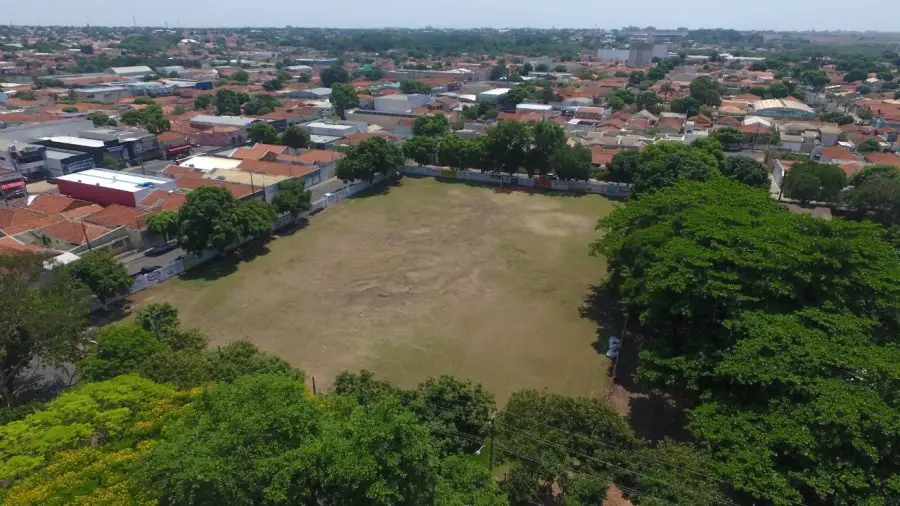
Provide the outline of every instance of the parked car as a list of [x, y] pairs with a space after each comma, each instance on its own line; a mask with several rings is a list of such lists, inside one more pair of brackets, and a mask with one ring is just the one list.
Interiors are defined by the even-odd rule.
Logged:
[[177, 243], [173, 242], [167, 244], [155, 245], [150, 249], [146, 251], [146, 255], [151, 256], [158, 256], [173, 250], [177, 247]]

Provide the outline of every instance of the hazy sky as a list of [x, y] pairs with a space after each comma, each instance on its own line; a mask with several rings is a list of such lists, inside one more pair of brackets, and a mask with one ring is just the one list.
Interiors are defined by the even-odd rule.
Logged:
[[332, 2], [319, 0], [156, 0], [148, 3], [118, 0], [88, 0], [74, 4], [69, 0], [37, 0], [30, 2], [7, 0], [10, 4], [3, 9], [4, 23], [55, 25], [131, 25], [133, 15], [139, 25], [200, 26], [247, 26], [422, 27], [426, 26], [460, 28], [487, 26], [500, 27], [589, 27], [616, 28], [629, 25], [667, 27], [720, 27], [740, 29], [819, 30], [867, 30], [900, 31], [900, 20], [897, 16], [897, 0], [872, 0], [864, 3], [864, 11], [855, 11], [856, 4], [826, 0], [757, 0], [753, 2], [730, 2], [718, 0], [665, 0], [621, 1], [571, 0], [560, 2], [541, 0], [460, 0], [444, 2], [424, 2], [420, 0], [341, 0]]

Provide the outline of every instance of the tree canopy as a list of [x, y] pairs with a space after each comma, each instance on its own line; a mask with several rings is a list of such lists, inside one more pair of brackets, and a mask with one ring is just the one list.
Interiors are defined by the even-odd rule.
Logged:
[[391, 176], [406, 162], [401, 147], [380, 137], [374, 137], [365, 140], [350, 148], [343, 158], [339, 160], [336, 169], [336, 176], [345, 181], [365, 180], [372, 182], [377, 174], [381, 174], [385, 176]]
[[101, 251], [93, 251], [85, 254], [67, 266], [73, 278], [85, 285], [105, 306], [111, 298], [126, 295], [134, 283], [125, 266], [114, 259], [109, 253]]
[[635, 168], [632, 180], [631, 195], [635, 197], [658, 190], [681, 180], [706, 181], [718, 174], [718, 163], [715, 157], [703, 149], [674, 142], [661, 142], [649, 146], [641, 152], [640, 161]]
[[742, 502], [764, 502], [769, 504], [891, 502], [900, 492], [892, 482], [900, 466], [884, 445], [896, 444], [898, 409], [892, 397], [900, 364], [895, 335], [900, 316], [900, 264], [876, 225], [839, 220], [827, 221], [784, 211], [765, 192], [719, 177], [704, 183], [685, 181], [637, 199], [599, 222], [606, 233], [592, 248], [607, 257], [610, 278], [606, 287], [636, 318], [641, 347], [639, 376], [650, 385], [673, 387], [692, 402], [689, 429], [713, 454], [718, 476], [732, 483], [735, 494]]
[[287, 127], [282, 136], [282, 142], [284, 145], [294, 149], [302, 149], [309, 148], [311, 144], [310, 134], [304, 129], [297, 125], [292, 125]]
[[831, 202], [837, 202], [840, 191], [847, 185], [847, 177], [839, 165], [827, 164], [810, 161], [803, 161], [794, 164], [784, 177], [783, 186], [783, 194], [787, 197], [796, 199], [805, 204], [812, 201]]
[[359, 102], [358, 95], [355, 88], [352, 84], [338, 82], [333, 85], [330, 98], [334, 111], [341, 119], [345, 119], [345, 111], [358, 106]]

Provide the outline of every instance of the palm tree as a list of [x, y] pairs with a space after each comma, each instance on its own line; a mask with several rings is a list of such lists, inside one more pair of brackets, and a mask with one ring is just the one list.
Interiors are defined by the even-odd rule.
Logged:
[[668, 96], [670, 92], [674, 91], [674, 88], [670, 80], [665, 82], [660, 85], [660, 91], [664, 93], [664, 102], [668, 103]]

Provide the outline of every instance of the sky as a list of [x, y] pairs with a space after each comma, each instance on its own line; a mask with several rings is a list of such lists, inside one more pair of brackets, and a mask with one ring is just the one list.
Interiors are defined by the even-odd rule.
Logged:
[[[834, 0], [760, 0], [738, 3], [715, 0], [644, 0], [640, 2], [583, 0], [556, 2], [541, 0], [457, 0], [431, 3], [418, 0], [341, 0], [335, 3], [313, 0], [268, 0], [258, 3], [245, 0], [155, 0], [149, 3], [117, 0], [89, 0], [75, 5], [69, 0], [37, 0], [33, 3], [8, 1], [12, 3], [3, 10], [4, 23], [52, 25], [130, 25], [163, 26], [166, 22], [171, 27], [310, 26], [360, 28], [397, 27], [419, 28], [427, 26], [451, 28], [495, 27], [574, 28], [618, 28], [631, 25], [671, 28], [675, 27], [794, 30], [857, 30], [900, 31], [900, 20], [897, 16], [896, 0], [872, 0], [865, 2], [865, 15], [854, 15], [852, 5]], [[895, 14], [879, 16], [879, 12]]]

